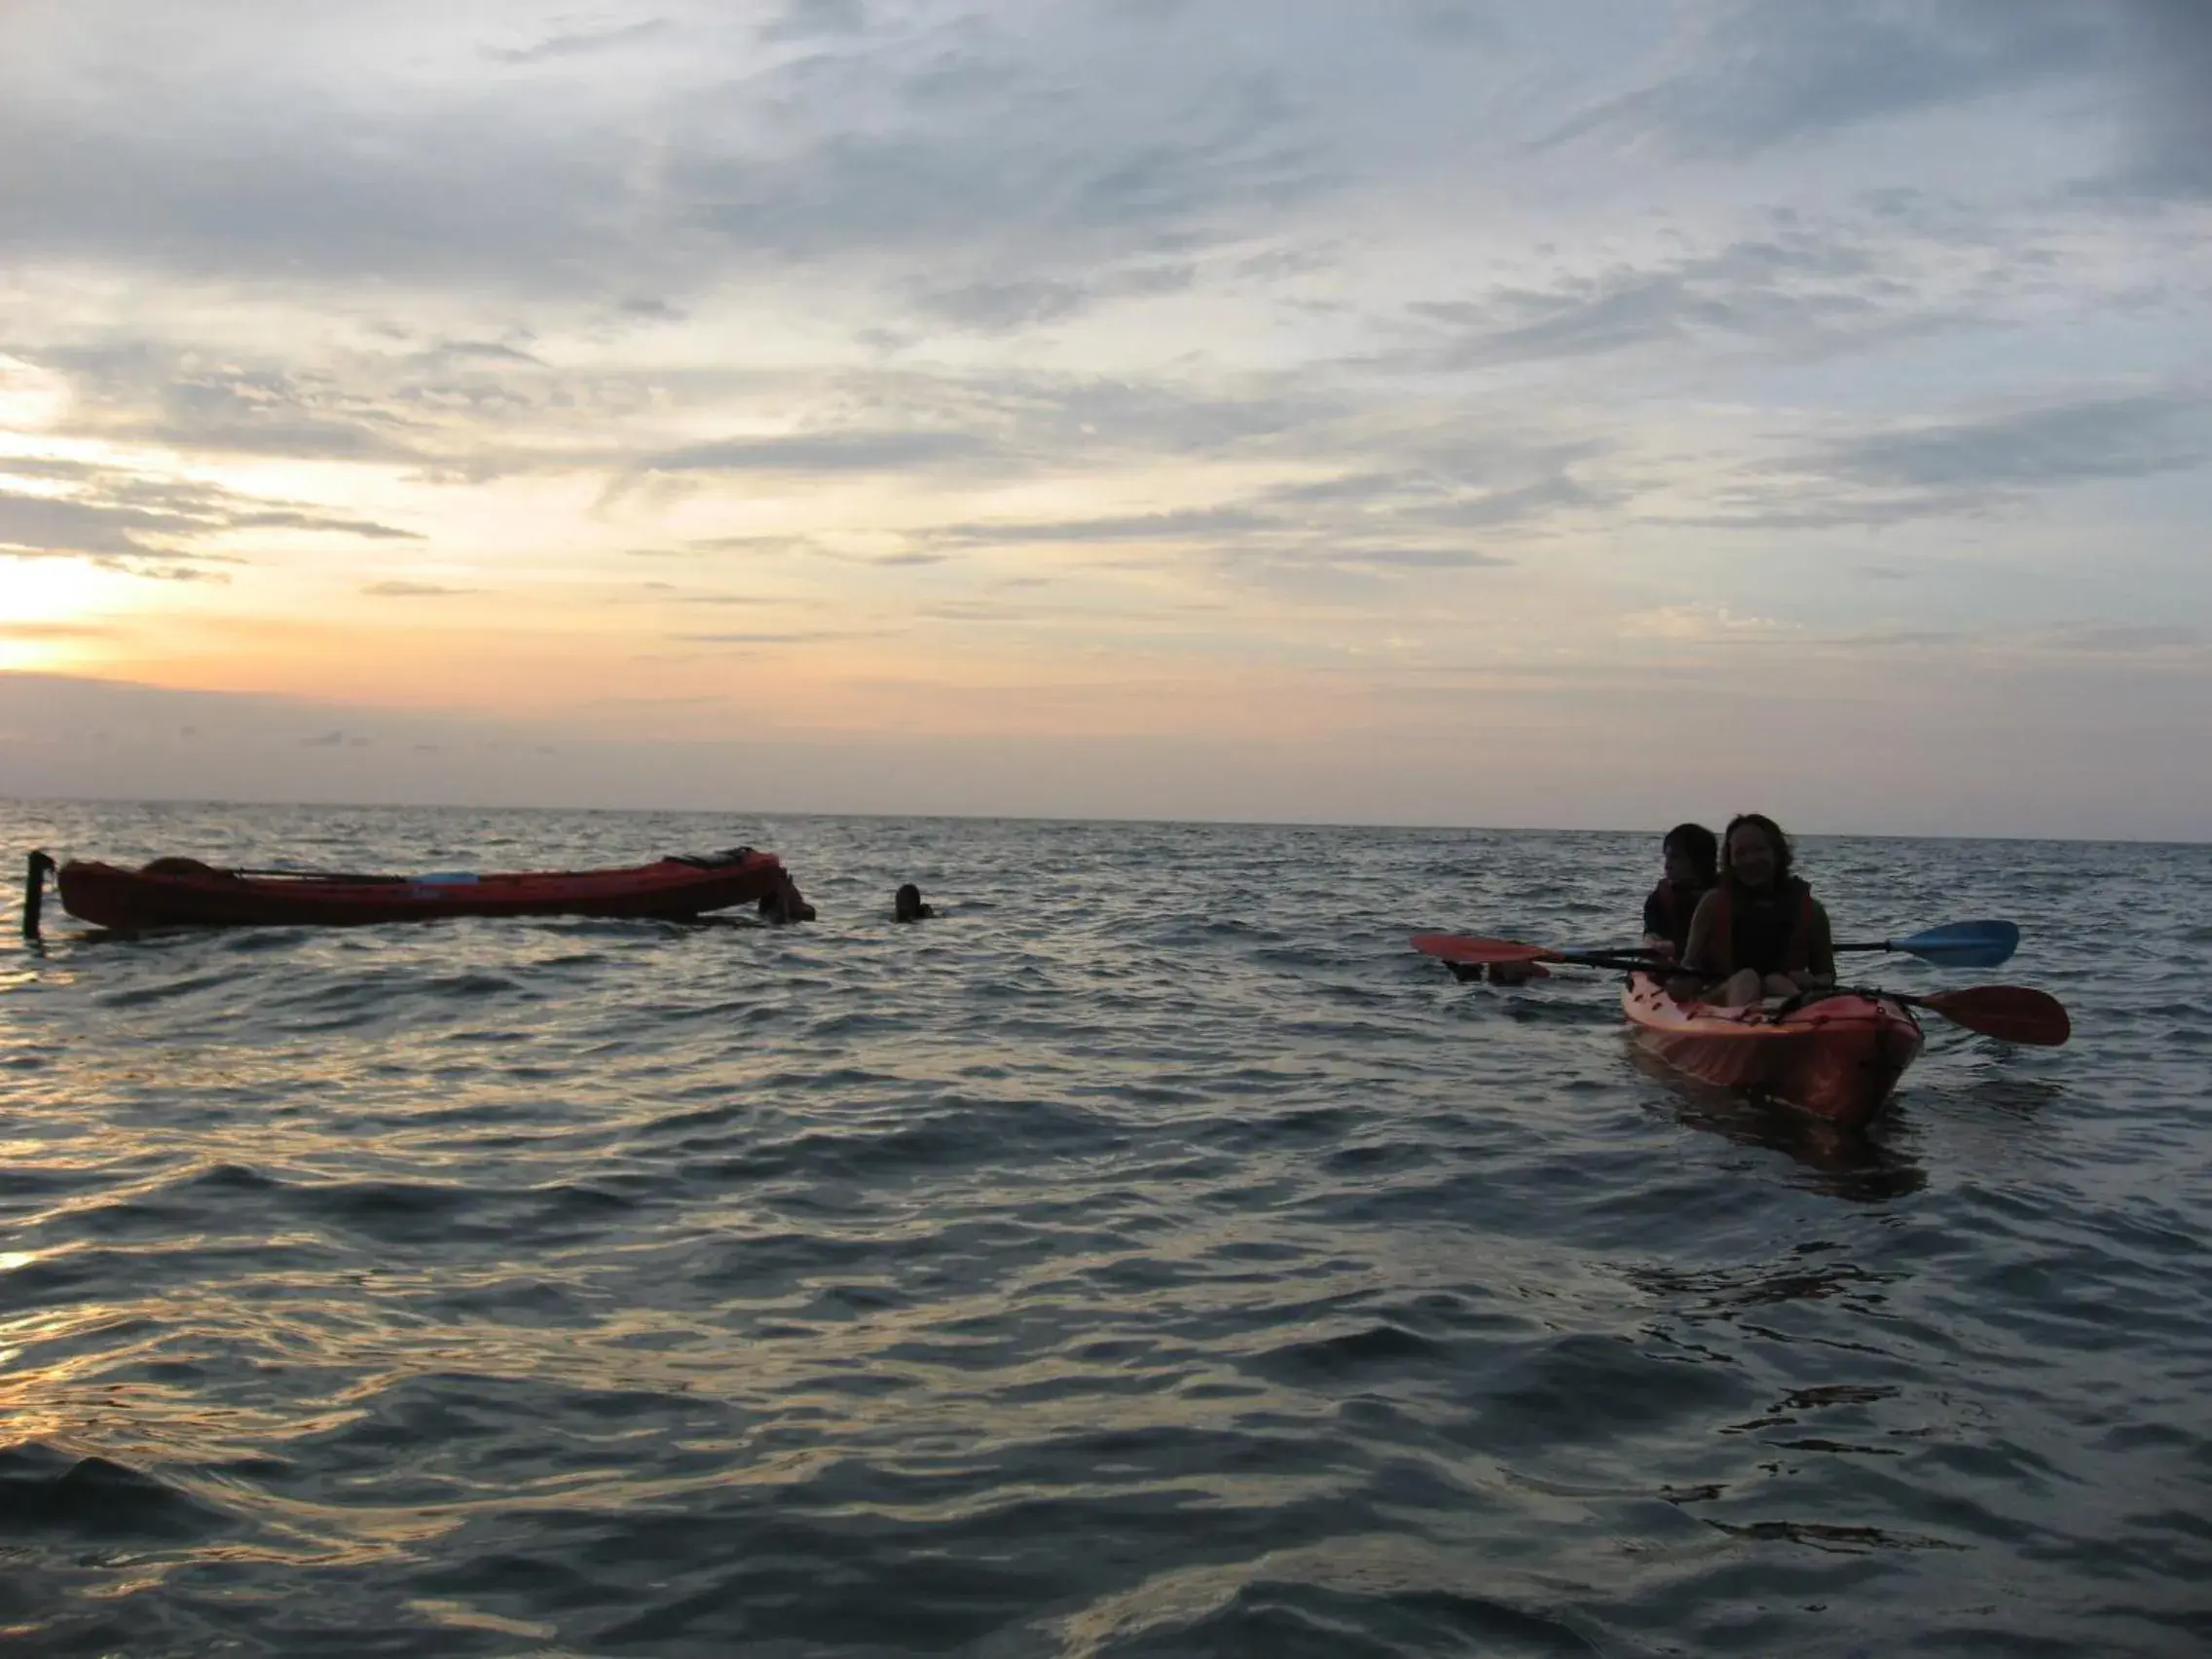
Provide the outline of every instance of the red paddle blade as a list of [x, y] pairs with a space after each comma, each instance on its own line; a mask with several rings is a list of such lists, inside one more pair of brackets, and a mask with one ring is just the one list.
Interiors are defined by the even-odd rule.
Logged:
[[2069, 1014], [2059, 1001], [2039, 990], [2016, 986], [1981, 986], [1933, 994], [1914, 1000], [1968, 1029], [2004, 1041], [2034, 1046], [2062, 1046], [2072, 1034]]
[[1485, 964], [1549, 961], [1559, 959], [1559, 953], [1546, 947], [1502, 940], [1436, 933], [1424, 933], [1412, 936], [1409, 941], [1415, 950], [1451, 962]]

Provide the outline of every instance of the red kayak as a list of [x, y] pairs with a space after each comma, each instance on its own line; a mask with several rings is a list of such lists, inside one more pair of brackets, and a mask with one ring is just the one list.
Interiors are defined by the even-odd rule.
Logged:
[[174, 926], [356, 925], [469, 916], [578, 916], [680, 920], [779, 895], [796, 919], [812, 916], [775, 855], [741, 848], [696, 858], [671, 857], [641, 866], [576, 871], [404, 875], [287, 872], [216, 868], [192, 859], [161, 858], [135, 870], [94, 861], [60, 864], [56, 881], [62, 905], [70, 914], [97, 926], [128, 931]]
[[1848, 991], [1815, 996], [1796, 1007], [1731, 1009], [1674, 1000], [1652, 975], [1634, 973], [1623, 994], [1623, 1009], [1644, 1046], [1671, 1066], [1703, 1082], [1779, 1100], [1844, 1125], [1864, 1124], [1877, 1115], [1922, 1046], [1922, 1029], [1907, 1008], [1890, 999]]

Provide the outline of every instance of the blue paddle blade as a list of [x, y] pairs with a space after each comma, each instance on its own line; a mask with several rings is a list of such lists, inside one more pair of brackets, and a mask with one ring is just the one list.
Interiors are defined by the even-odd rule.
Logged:
[[1889, 941], [1890, 949], [1910, 953], [1938, 966], [1984, 968], [1999, 966], [2013, 955], [2019, 943], [2019, 929], [2009, 921], [1988, 920], [1944, 925], [1904, 939]]

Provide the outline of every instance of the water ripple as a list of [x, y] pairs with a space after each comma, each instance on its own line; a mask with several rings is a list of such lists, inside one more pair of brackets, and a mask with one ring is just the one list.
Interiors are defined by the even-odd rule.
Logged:
[[[1459, 984], [1403, 947], [1408, 931], [1449, 925], [1582, 942], [1626, 935], [1656, 860], [1649, 836], [52, 804], [0, 808], [15, 842], [127, 860], [182, 852], [273, 865], [562, 866], [746, 842], [784, 852], [824, 913], [809, 929], [559, 920], [120, 939], [61, 927], [0, 971], [0, 1626], [40, 1653], [1275, 1655], [1935, 1653], [2179, 1654], [2212, 1642], [2199, 1586], [2212, 1544], [2212, 1246], [2201, 1079], [2212, 853], [2196, 848], [1814, 840], [1804, 862], [1852, 934], [2010, 913], [2029, 941], [2000, 977], [2051, 987], [2075, 1012], [2071, 1048], [2015, 1051], [1931, 1020], [1928, 1051], [1877, 1129], [1845, 1136], [1675, 1079], [1624, 1042], [1609, 982], [1570, 973], [1515, 992]], [[913, 878], [941, 908], [923, 928], [889, 923], [890, 892]], [[1904, 960], [1878, 971], [1900, 989], [1956, 982]], [[2127, 929], [2080, 913], [2092, 889]]]

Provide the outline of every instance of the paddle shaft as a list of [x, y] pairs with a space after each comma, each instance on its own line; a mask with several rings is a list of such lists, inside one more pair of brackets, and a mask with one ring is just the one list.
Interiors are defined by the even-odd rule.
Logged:
[[[1912, 954], [1938, 966], [1991, 968], [2009, 959], [2018, 947], [2017, 925], [2003, 920], [1947, 924], [1903, 938], [1835, 942], [1830, 948], [1839, 952], [1897, 952]], [[1646, 949], [1632, 947], [1557, 948], [1516, 940], [1473, 936], [1422, 933], [1409, 940], [1416, 949], [1450, 961], [1490, 963], [1509, 961], [1580, 962], [1616, 965], [1629, 960], [1662, 960]]]
[[39, 939], [44, 896], [44, 877], [55, 867], [54, 859], [43, 850], [33, 850], [28, 857], [21, 923], [22, 938], [32, 940]]

